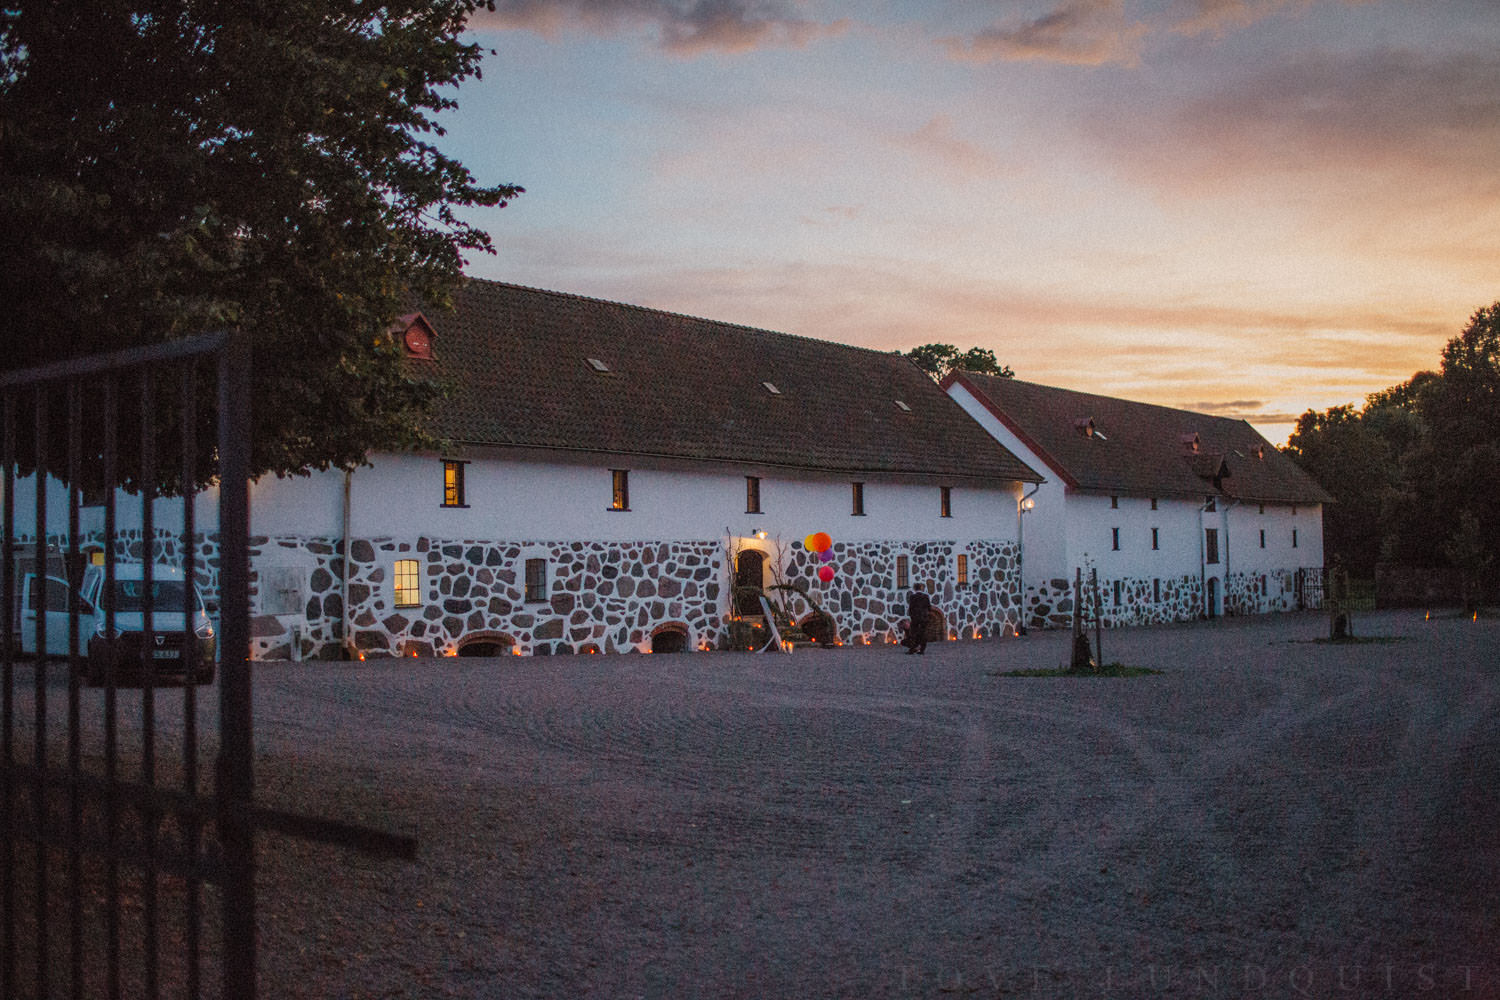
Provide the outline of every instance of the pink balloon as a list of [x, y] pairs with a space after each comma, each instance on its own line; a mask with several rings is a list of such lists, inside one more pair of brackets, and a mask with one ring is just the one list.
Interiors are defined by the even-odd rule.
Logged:
[[820, 561], [825, 563], [829, 562], [835, 557], [831, 549], [831, 548], [818, 553], [818, 557]]
[[818, 575], [819, 579], [825, 582], [829, 582], [834, 578], [835, 572], [834, 568], [830, 565], [823, 565], [818, 570]]

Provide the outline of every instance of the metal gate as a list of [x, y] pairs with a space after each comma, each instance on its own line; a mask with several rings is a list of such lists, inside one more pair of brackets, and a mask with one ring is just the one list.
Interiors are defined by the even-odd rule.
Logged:
[[[3, 420], [0, 639], [0, 998], [256, 997], [255, 830], [269, 829], [399, 857], [414, 857], [415, 841], [350, 825], [255, 808], [253, 797], [249, 639], [249, 359], [242, 336], [210, 335], [0, 375], [0, 416]], [[193, 484], [212, 480], [215, 489], [200, 495]], [[214, 511], [213, 525], [198, 523], [202, 511]], [[217, 673], [218, 691], [199, 686]]]

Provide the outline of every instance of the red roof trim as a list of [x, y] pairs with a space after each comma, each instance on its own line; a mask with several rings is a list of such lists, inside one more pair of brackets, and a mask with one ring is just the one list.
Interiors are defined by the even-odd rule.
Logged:
[[1061, 479], [1068, 488], [1076, 489], [1079, 485], [1077, 480], [1066, 472], [1060, 463], [1015, 423], [992, 402], [990, 398], [965, 377], [961, 371], [954, 370], [949, 372], [940, 383], [940, 387], [946, 391], [954, 382], [960, 385], [1024, 445], [1047, 465], [1049, 469]]

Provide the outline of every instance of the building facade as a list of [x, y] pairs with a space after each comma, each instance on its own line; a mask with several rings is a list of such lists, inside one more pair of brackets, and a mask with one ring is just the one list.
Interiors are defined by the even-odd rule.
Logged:
[[[955, 637], [999, 635], [1020, 625], [1018, 547], [1010, 511], [1037, 474], [987, 435], [924, 373], [897, 355], [519, 286], [474, 280], [457, 292], [453, 311], [412, 312], [390, 330], [414, 377], [436, 379], [445, 391], [430, 428], [443, 447], [429, 454], [371, 454], [364, 468], [258, 480], [251, 495], [252, 656], [270, 659], [367, 655], [542, 654], [710, 649], [729, 641], [731, 623], [761, 609], [748, 595], [769, 594], [797, 621], [827, 615], [842, 642], [893, 640], [912, 586], [928, 587]], [[181, 563], [181, 501], [156, 501], [152, 545], [140, 536], [141, 500], [120, 491], [116, 501], [116, 557]], [[214, 496], [205, 495], [196, 509], [195, 570], [210, 602], [218, 588]], [[102, 507], [88, 507], [83, 518], [84, 548], [102, 544]], [[826, 553], [810, 551], [804, 540], [816, 532], [831, 537]]]
[[1244, 421], [960, 371], [944, 380], [944, 389], [997, 441], [1047, 478], [1024, 496], [1016, 514], [1022, 550], [1025, 621], [1030, 626], [1064, 626], [1072, 622], [1075, 580], [1098, 578], [1102, 620], [1110, 626], [1162, 623], [1208, 617], [1292, 610], [1317, 602], [1322, 582], [1322, 507], [1331, 497]]

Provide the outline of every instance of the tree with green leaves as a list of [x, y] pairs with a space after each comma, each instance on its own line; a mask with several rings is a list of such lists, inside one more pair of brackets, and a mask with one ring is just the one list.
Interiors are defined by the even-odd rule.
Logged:
[[[1444, 345], [1438, 379], [1421, 395], [1419, 407], [1426, 430], [1423, 443], [1411, 457], [1409, 474], [1414, 483], [1423, 483], [1432, 498], [1429, 519], [1450, 554], [1457, 545], [1478, 546], [1474, 555], [1480, 563], [1500, 557], [1500, 491], [1495, 488], [1500, 461], [1500, 351], [1500, 301], [1475, 311], [1463, 332]], [[1449, 555], [1451, 565], [1471, 565], [1473, 559], [1457, 560]]]
[[1352, 405], [1344, 404], [1320, 413], [1310, 410], [1300, 416], [1284, 450], [1304, 470], [1333, 494], [1337, 502], [1324, 508], [1324, 552], [1330, 562], [1336, 558], [1357, 578], [1372, 578], [1380, 555], [1382, 536], [1381, 509], [1386, 494], [1398, 480], [1398, 456]]
[[961, 370], [1006, 377], [1014, 377], [1014, 371], [1009, 367], [999, 363], [993, 351], [975, 346], [962, 353], [953, 345], [935, 343], [918, 346], [903, 354], [936, 380], [941, 380], [952, 370]]
[[1325, 549], [1330, 557], [1337, 555], [1356, 575], [1369, 575], [1378, 561], [1417, 566], [1449, 565], [1464, 571], [1466, 583], [1474, 593], [1488, 568], [1500, 562], [1500, 493], [1494, 486], [1500, 455], [1495, 428], [1500, 425], [1500, 302], [1476, 311], [1461, 334], [1444, 345], [1439, 372], [1419, 372], [1406, 382], [1370, 395], [1362, 411], [1346, 405], [1302, 415], [1285, 451], [1339, 500], [1325, 511]]
[[436, 146], [438, 114], [456, 104], [451, 89], [479, 72], [482, 49], [459, 39], [466, 20], [485, 0], [102, 0], [86, 3], [23, 0], [0, 8], [0, 271], [11, 334], [2, 364], [10, 368], [237, 326], [252, 334], [254, 410], [252, 465], [256, 474], [359, 465], [370, 450], [429, 445], [423, 418], [441, 388], [411, 377], [385, 330], [410, 301], [443, 304], [461, 279], [464, 253], [492, 251], [490, 237], [457, 214], [465, 206], [502, 206], [520, 187], [482, 183]]

